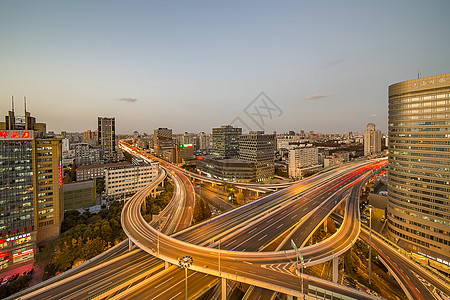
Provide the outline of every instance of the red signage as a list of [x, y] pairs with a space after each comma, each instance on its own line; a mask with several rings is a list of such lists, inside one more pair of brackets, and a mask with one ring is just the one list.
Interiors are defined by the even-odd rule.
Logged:
[[34, 135], [34, 133], [33, 131], [23, 130], [4, 130], [0, 131], [0, 138], [4, 139], [5, 140], [18, 140], [29, 139], [33, 139]]
[[59, 186], [62, 186], [63, 184], [63, 172], [62, 167], [62, 163], [60, 160], [59, 165]]

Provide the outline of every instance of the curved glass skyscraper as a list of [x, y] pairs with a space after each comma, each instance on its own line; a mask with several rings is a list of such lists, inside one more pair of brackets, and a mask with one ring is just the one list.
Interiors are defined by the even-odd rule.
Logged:
[[402, 247], [449, 265], [450, 257], [450, 111], [450, 73], [401, 82], [389, 86], [389, 155], [388, 220], [389, 236]]

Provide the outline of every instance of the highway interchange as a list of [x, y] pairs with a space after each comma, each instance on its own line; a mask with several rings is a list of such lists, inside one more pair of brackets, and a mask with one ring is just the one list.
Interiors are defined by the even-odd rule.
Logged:
[[[343, 198], [352, 197], [353, 191], [360, 190], [353, 185], [363, 182], [361, 178], [369, 171], [357, 176], [354, 167], [346, 167], [297, 184], [287, 189], [272, 194], [208, 221], [176, 233], [166, 242], [166, 236], [160, 235], [160, 253], [170, 253], [174, 250], [173, 261], [182, 255], [189, 254], [195, 258], [195, 264], [200, 268], [218, 271], [218, 250], [207, 248], [210, 256], [202, 257], [194, 244], [211, 247], [218, 247], [218, 240], [221, 239], [221, 272], [252, 279], [263, 282], [269, 280], [272, 284], [294, 290], [299, 290], [299, 279], [290, 272], [289, 268], [295, 260], [293, 255], [287, 254], [276, 257], [271, 256], [247, 255], [251, 251], [257, 251], [276, 237], [279, 233], [297, 226], [292, 236], [298, 244], [306, 240], [308, 236], [334, 208]], [[44, 296], [39, 294], [39, 299], [72, 299], [73, 295], [78, 299], [91, 297], [100, 291], [108, 288], [108, 282], [114, 283], [120, 278], [133, 277], [138, 271], [143, 269], [140, 261], [151, 269], [162, 265], [161, 261], [140, 251], [133, 251], [89, 277], [60, 286], [64, 293]], [[146, 280], [146, 287], [128, 295], [128, 298], [140, 297], [150, 298], [164, 295], [164, 299], [177, 298], [184, 293], [184, 285], [179, 283], [185, 274], [174, 266]], [[167, 171], [182, 181], [176, 184], [182, 186], [186, 194], [181, 198], [189, 198], [186, 203], [173, 201], [182, 209], [174, 207], [168, 216], [166, 224], [172, 224], [161, 231], [170, 233], [189, 226], [192, 214], [189, 208], [193, 205], [194, 198], [190, 181], [172, 167]], [[218, 282], [219, 278], [193, 270], [189, 272], [189, 296], [199, 295], [208, 287]], [[305, 286], [312, 285], [330, 288], [328, 282], [305, 275]], [[147, 248], [152, 253], [157, 251], [158, 234], [150, 236]], [[313, 245], [311, 257], [308, 256], [308, 249], [302, 251], [310, 264], [318, 260], [314, 253], [319, 246]], [[354, 217], [358, 218], [359, 208], [349, 205], [352, 201], [347, 201], [347, 211], [354, 211]], [[171, 238], [190, 243], [173, 248]], [[355, 291], [352, 296], [356, 299], [371, 298]], [[351, 295], [348, 287], [337, 288], [342, 294]], [[300, 220], [305, 220], [305, 216], [316, 222], [302, 222], [310, 226], [298, 225]], [[145, 233], [137, 240], [142, 245]], [[237, 249], [243, 256], [234, 256]], [[127, 259], [136, 262], [136, 264], [127, 264]], [[322, 256], [329, 257], [328, 249]], [[86, 293], [73, 293], [78, 289]], [[428, 299], [419, 296], [412, 299]], [[144, 229], [148, 230], [150, 226], [146, 225]], [[334, 185], [325, 187], [326, 183]], [[124, 297], [119, 295], [118, 299]]]

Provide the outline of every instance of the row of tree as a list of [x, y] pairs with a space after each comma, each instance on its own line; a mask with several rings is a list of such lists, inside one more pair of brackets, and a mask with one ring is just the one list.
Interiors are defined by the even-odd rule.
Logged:
[[158, 215], [170, 201], [172, 199], [174, 187], [170, 180], [166, 178], [164, 182], [165, 192], [160, 194], [155, 197], [147, 196], [143, 204], [142, 209], [142, 214], [144, 218], [147, 222], [151, 221], [154, 215]]
[[45, 246], [44, 249], [37, 254], [37, 264], [45, 264], [44, 271], [44, 280], [72, 268], [101, 253], [110, 247], [117, 244], [125, 239], [125, 235], [122, 229], [120, 220], [123, 203], [119, 202], [114, 202], [108, 210], [103, 210], [97, 214], [91, 214], [87, 212], [80, 215], [77, 211], [70, 211], [65, 213], [65, 219], [62, 225], [62, 234], [55, 240]]

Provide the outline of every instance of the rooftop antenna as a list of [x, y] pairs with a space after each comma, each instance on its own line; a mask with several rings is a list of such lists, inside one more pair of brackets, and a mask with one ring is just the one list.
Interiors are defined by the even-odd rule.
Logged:
[[25, 116], [27, 111], [26, 102], [26, 98], [24, 95], [24, 104]]
[[12, 94], [12, 111], [14, 114], [14, 99]]
[[420, 73], [418, 69], [418, 79], [420, 79]]

